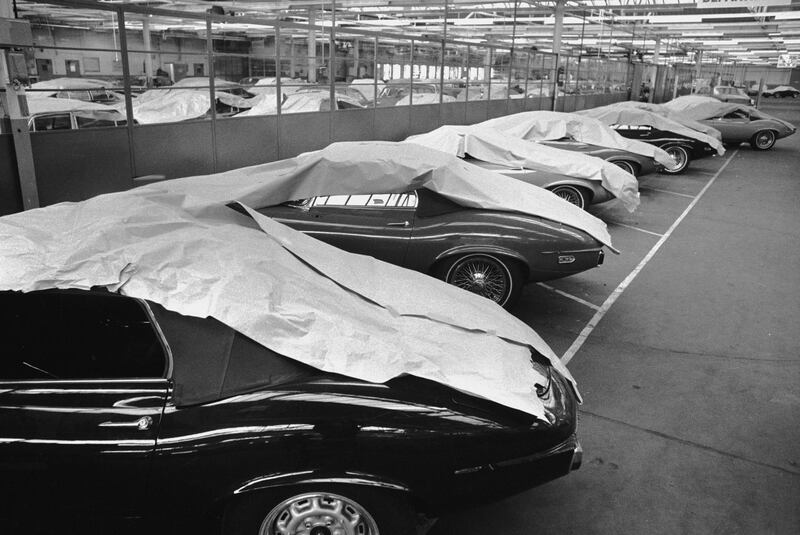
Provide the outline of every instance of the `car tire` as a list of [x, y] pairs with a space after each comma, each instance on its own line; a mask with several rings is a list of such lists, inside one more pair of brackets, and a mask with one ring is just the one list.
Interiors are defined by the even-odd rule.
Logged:
[[519, 262], [496, 255], [477, 253], [449, 258], [435, 270], [435, 274], [446, 282], [491, 300], [505, 308], [510, 307], [516, 300], [521, 292], [524, 281], [523, 271]]
[[416, 517], [407, 499], [397, 493], [372, 489], [368, 492], [358, 488], [341, 488], [333, 486], [310, 486], [270, 491], [255, 491], [249, 496], [244, 496], [229, 507], [225, 514], [223, 531], [224, 535], [242, 535], [327, 534], [333, 532], [349, 533], [353, 532], [365, 535], [405, 535], [415, 532]]
[[584, 210], [587, 204], [587, 196], [580, 187], [568, 185], [562, 185], [548, 188], [550, 191], [559, 197]]
[[672, 175], [683, 173], [688, 167], [691, 160], [691, 156], [686, 148], [679, 145], [674, 145], [663, 148], [676, 162], [676, 166], [672, 168], [664, 168], [661, 172], [668, 174], [674, 174]]
[[755, 133], [750, 140], [751, 147], [755, 150], [768, 150], [773, 147], [777, 138], [774, 131], [770, 130], [762, 130]]
[[623, 160], [619, 160], [610, 162], [619, 167], [630, 174], [636, 176], [638, 176], [637, 166], [629, 161]]

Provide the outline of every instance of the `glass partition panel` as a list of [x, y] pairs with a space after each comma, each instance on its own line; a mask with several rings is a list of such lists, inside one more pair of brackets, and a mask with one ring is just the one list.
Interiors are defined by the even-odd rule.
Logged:
[[412, 40], [391, 39], [382, 37], [378, 39], [377, 62], [378, 77], [384, 82], [379, 88], [376, 106], [381, 107], [410, 104], [411, 80], [411, 64]]
[[[441, 62], [441, 42], [415, 41], [413, 50], [411, 88], [411, 104], [440, 104], [440, 79], [442, 73]], [[447, 102], [455, 99], [448, 96]]]
[[330, 32], [322, 28], [301, 29], [295, 28], [280, 28], [280, 40], [279, 52], [281, 68], [279, 73], [281, 89], [281, 101], [280, 110], [282, 114], [318, 111], [327, 111], [331, 110], [330, 85], [337, 75], [338, 63], [330, 64]]
[[444, 95], [452, 97], [457, 100], [466, 87], [468, 67], [468, 47], [464, 45], [446, 45], [443, 61], [443, 79], [444, 77], [443, 91]]
[[492, 51], [490, 84], [489, 91], [489, 98], [494, 100], [497, 99], [506, 99], [509, 95], [509, 88], [511, 60], [511, 53], [510, 49], [498, 48], [493, 48]]
[[489, 97], [489, 85], [491, 76], [492, 56], [492, 49], [488, 47], [470, 45], [469, 48], [468, 58], [467, 85], [463, 93], [464, 99], [459, 94], [459, 100], [487, 100]]
[[514, 50], [512, 58], [511, 69], [511, 78], [509, 98], [524, 98], [527, 93], [528, 76], [529, 68], [530, 55], [527, 51], [521, 50]]
[[564, 56], [562, 59], [562, 64], [564, 67], [564, 73], [562, 89], [566, 95], [578, 94], [578, 58], [574, 56]]
[[372, 77], [375, 72], [375, 39], [356, 34], [346, 34], [337, 32], [335, 42], [335, 92], [337, 96], [335, 109], [348, 110], [374, 106], [376, 88], [376, 80]]

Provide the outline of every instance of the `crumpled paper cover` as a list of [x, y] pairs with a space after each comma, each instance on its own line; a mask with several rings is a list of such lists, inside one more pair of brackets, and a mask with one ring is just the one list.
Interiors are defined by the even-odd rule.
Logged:
[[628, 105], [622, 106], [614, 104], [575, 112], [581, 115], [595, 118], [608, 125], [616, 124], [635, 125], [648, 125], [663, 131], [667, 131], [701, 141], [716, 150], [719, 155], [723, 155], [725, 150], [721, 141], [721, 134], [717, 131], [718, 137], [711, 136], [702, 132], [686, 126], [661, 114]]
[[[543, 379], [530, 364], [531, 349], [541, 354], [574, 384], [573, 378], [548, 346], [532, 329], [492, 302], [428, 276], [363, 256], [347, 253], [286, 227], [248, 208], [264, 200], [288, 200], [311, 194], [335, 194], [340, 173], [361, 167], [371, 175], [375, 165], [398, 173], [365, 182], [354, 193], [370, 193], [376, 184], [395, 183], [394, 191], [430, 186], [468, 200], [481, 197], [468, 186], [457, 192], [458, 174], [441, 164], [473, 165], [421, 148], [382, 143], [370, 149], [359, 143], [343, 143], [289, 160], [220, 174], [161, 182], [123, 192], [103, 195], [78, 203], [64, 203], [0, 218], [0, 289], [29, 291], [52, 288], [90, 288], [97, 285], [133, 297], [150, 300], [186, 316], [213, 317], [278, 353], [326, 371], [380, 383], [404, 374], [423, 377], [543, 418], [545, 411], [534, 389]], [[519, 186], [504, 194], [522, 195], [533, 187], [508, 178]], [[487, 188], [484, 178], [482, 188], [506, 192], [501, 181]], [[237, 201], [250, 218], [225, 205]], [[356, 154], [367, 164], [351, 161]]]
[[[664, 104], [656, 104], [634, 101], [624, 101], [613, 104], [615, 106], [622, 107], [635, 108], [648, 111], [659, 114], [692, 129], [703, 133], [716, 139], [721, 140], [722, 136], [720, 131], [710, 125], [700, 122], [703, 118], [693, 114], [678, 112], [672, 110]], [[695, 98], [710, 99], [718, 103], [722, 102], [710, 97], [692, 97]]]
[[107, 105], [73, 99], [61, 98], [54, 98], [36, 98], [28, 100], [28, 109], [30, 116], [45, 113], [74, 112], [77, 116], [114, 121], [126, 121], [125, 113]]
[[607, 190], [622, 201], [627, 210], [633, 212], [639, 204], [638, 182], [636, 177], [617, 166], [600, 158], [547, 146], [528, 141], [487, 126], [476, 125], [470, 126], [446, 125], [427, 133], [408, 137], [406, 142], [440, 150], [462, 158], [467, 154], [476, 159], [495, 164], [517, 169], [522, 168], [582, 178], [599, 182]]
[[478, 125], [492, 127], [504, 133], [530, 141], [543, 141], [570, 138], [583, 143], [622, 150], [648, 157], [665, 166], [675, 165], [672, 157], [663, 150], [650, 144], [623, 137], [610, 127], [596, 119], [571, 113], [551, 111], [530, 111], [503, 116], [485, 121]]

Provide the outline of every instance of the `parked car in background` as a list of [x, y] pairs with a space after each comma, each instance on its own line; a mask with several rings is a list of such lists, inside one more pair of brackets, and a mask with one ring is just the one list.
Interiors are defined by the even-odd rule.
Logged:
[[703, 141], [668, 131], [664, 131], [650, 125], [639, 125], [617, 124], [611, 126], [620, 134], [625, 137], [650, 143], [663, 149], [672, 156], [675, 161], [675, 165], [669, 168], [665, 168], [661, 171], [668, 174], [679, 174], [685, 171], [692, 160], [716, 155], [718, 150]]
[[125, 126], [127, 122], [125, 114], [116, 109], [106, 105], [96, 103], [57, 98], [39, 98], [29, 100], [28, 105], [30, 116], [28, 120], [28, 127], [30, 132], [38, 132], [58, 130], [71, 130], [102, 127]]
[[777, 139], [783, 138], [795, 133], [797, 128], [792, 124], [767, 114], [754, 108], [743, 106], [700, 121], [713, 127], [721, 132], [723, 142], [730, 145], [737, 145], [743, 142], [748, 142], [754, 150], [768, 150], [773, 147]]
[[800, 90], [790, 86], [783, 85], [768, 89], [764, 89], [761, 93], [763, 97], [768, 98], [800, 98]]
[[559, 149], [576, 152], [603, 159], [618, 166], [627, 172], [637, 177], [655, 172], [662, 168], [653, 158], [623, 150], [598, 146], [569, 139], [541, 141], [538, 142]]
[[601, 243], [584, 232], [534, 216], [462, 207], [429, 190], [421, 189], [403, 194], [344, 195], [318, 197], [261, 208], [260, 212], [289, 226], [349, 252], [368, 255], [404, 267], [429, 274], [488, 298], [506, 307], [512, 304], [526, 283], [560, 278], [587, 270], [602, 264], [604, 257]]
[[748, 106], [753, 106], [755, 103], [742, 88], [729, 86], [715, 86], [712, 92], [713, 97], [723, 102], [727, 102], [745, 105]]
[[408, 95], [413, 92], [415, 100], [418, 95], [439, 95], [439, 86], [435, 83], [429, 83], [422, 80], [398, 79], [387, 81], [385, 85], [379, 91], [376, 104], [377, 107], [387, 107], [397, 105], [399, 101], [405, 99], [405, 104], [409, 103]]
[[114, 82], [105, 80], [86, 78], [68, 78], [56, 78], [31, 84], [27, 94], [29, 99], [50, 97], [108, 104], [118, 103], [124, 101], [124, 97], [121, 92], [121, 88]]
[[[335, 93], [335, 100], [331, 106], [330, 90], [312, 89], [303, 89], [283, 97], [280, 110], [282, 114], [314, 112], [349, 109], [360, 109], [364, 107], [359, 100], [342, 93]], [[237, 117], [278, 114], [278, 104], [274, 95], [258, 95], [249, 109], [238, 114]]]

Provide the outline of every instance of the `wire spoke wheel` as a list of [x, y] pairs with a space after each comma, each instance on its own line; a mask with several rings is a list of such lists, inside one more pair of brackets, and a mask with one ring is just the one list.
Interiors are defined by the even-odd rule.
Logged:
[[262, 524], [258, 535], [379, 535], [377, 524], [369, 513], [358, 503], [340, 495], [328, 493], [309, 493], [291, 497], [285, 500], [272, 509]]
[[622, 160], [610, 162], [632, 175], [636, 176], [636, 170], [634, 167], [634, 165], [627, 161]]
[[688, 153], [685, 148], [678, 146], [672, 146], [664, 149], [672, 158], [674, 162], [673, 166], [669, 168], [665, 168], [664, 171], [669, 174], [677, 174], [683, 172], [689, 164], [690, 158]]
[[579, 189], [572, 186], [558, 186], [551, 189], [554, 194], [570, 203], [583, 209], [586, 204], [586, 199]]
[[767, 150], [771, 148], [774, 144], [776, 140], [775, 133], [771, 130], [764, 130], [757, 132], [753, 137], [752, 147], [759, 150]]
[[449, 283], [492, 300], [503, 306], [511, 292], [512, 280], [509, 270], [504, 264], [494, 257], [486, 255], [473, 255], [462, 258], [454, 264], [447, 273], [446, 280]]

